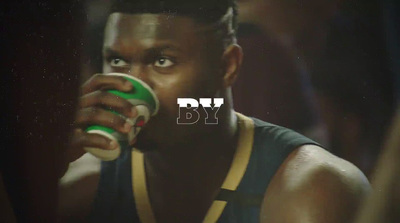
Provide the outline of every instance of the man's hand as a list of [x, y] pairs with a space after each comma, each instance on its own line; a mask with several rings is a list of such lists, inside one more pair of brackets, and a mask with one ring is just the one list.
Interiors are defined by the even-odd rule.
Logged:
[[[70, 145], [70, 148], [66, 155], [66, 163], [69, 163], [78, 159], [85, 153], [83, 147], [94, 147], [108, 150], [117, 148], [117, 143], [103, 136], [96, 134], [89, 134], [84, 131], [89, 125], [99, 125], [112, 128], [121, 133], [125, 134], [129, 132], [133, 125], [127, 118], [134, 118], [137, 114], [133, 105], [126, 100], [106, 91], [106, 90], [113, 89], [125, 92], [131, 91], [133, 87], [130, 82], [122, 77], [110, 76], [101, 74], [97, 74], [84, 83], [81, 90], [82, 94], [79, 101], [79, 106], [75, 122], [76, 128], [74, 131]], [[112, 110], [122, 115], [115, 114], [109, 111]]]
[[[84, 147], [96, 147], [102, 149], [108, 150], [117, 148], [117, 143], [103, 136], [96, 134], [90, 134], [85, 132], [86, 128], [91, 125], [100, 125], [112, 128], [121, 133], [126, 134], [131, 130], [133, 124], [128, 121], [128, 118], [133, 118], [138, 114], [132, 104], [126, 100], [106, 91], [112, 89], [127, 92], [132, 90], [133, 86], [129, 81], [121, 77], [97, 74], [82, 85], [78, 111], [75, 122], [75, 129], [71, 140], [69, 149], [64, 156], [64, 162], [65, 166], [59, 186], [59, 207], [58, 214], [61, 221], [74, 222], [78, 222], [87, 216], [96, 193], [100, 174], [100, 160], [90, 154], [86, 154]], [[119, 115], [111, 112], [110, 110], [116, 111]]]

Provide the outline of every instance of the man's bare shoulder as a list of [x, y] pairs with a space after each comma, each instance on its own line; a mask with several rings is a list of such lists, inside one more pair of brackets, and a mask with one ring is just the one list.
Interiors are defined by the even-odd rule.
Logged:
[[283, 180], [282, 183], [289, 189], [293, 189], [301, 186], [305, 186], [311, 183], [314, 184], [325, 184], [330, 180], [335, 180], [331, 183], [342, 185], [353, 188], [365, 184], [369, 184], [367, 179], [361, 171], [355, 166], [349, 162], [338, 157], [325, 150], [320, 147], [313, 145], [306, 145], [300, 147], [291, 153], [279, 169], [273, 181], [278, 180]]
[[264, 199], [261, 216], [261, 220], [273, 222], [345, 222], [350, 221], [357, 208], [359, 203], [370, 189], [369, 183], [367, 179], [359, 169], [349, 162], [342, 159], [315, 145], [304, 145], [293, 151], [281, 166], [269, 185]]

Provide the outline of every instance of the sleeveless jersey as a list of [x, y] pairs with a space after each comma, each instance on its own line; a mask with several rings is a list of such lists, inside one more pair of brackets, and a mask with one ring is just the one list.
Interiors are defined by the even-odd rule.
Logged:
[[[267, 188], [272, 178], [280, 166], [291, 152], [300, 146], [307, 144], [319, 145], [311, 140], [289, 129], [258, 120], [254, 118], [249, 118], [237, 113], [239, 120], [239, 136], [237, 148], [229, 171], [218, 195], [208, 211], [203, 222], [208, 223], [255, 223], [259, 222], [260, 208]], [[90, 222], [97, 223], [105, 222], [110, 223], [138, 222], [147, 223], [156, 222], [151, 206], [147, 191], [143, 158], [143, 154], [135, 150], [123, 149], [121, 155], [117, 160], [109, 162], [101, 162], [101, 174], [97, 194], [90, 217]]]

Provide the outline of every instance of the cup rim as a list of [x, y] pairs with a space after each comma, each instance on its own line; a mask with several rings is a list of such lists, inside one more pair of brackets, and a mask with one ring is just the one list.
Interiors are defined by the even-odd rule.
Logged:
[[111, 73], [107, 73], [106, 75], [110, 75], [126, 77], [127, 78], [132, 79], [139, 82], [142, 86], [148, 90], [153, 97], [154, 101], [155, 101], [156, 107], [152, 115], [153, 116], [157, 114], [159, 109], [159, 102], [158, 98], [155, 94], [153, 90], [148, 84], [141, 80], [135, 77], [124, 73], [112, 72]]

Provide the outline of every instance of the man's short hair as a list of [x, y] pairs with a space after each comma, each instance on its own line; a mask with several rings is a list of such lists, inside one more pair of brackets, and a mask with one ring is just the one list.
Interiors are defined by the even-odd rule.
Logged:
[[195, 21], [207, 24], [212, 24], [217, 23], [224, 19], [230, 13], [228, 17], [233, 21], [229, 21], [234, 32], [236, 34], [237, 26], [237, 9], [236, 0], [166, 0], [114, 0], [111, 8], [111, 12], [117, 12], [134, 14], [143, 13], [164, 13], [191, 17]]

